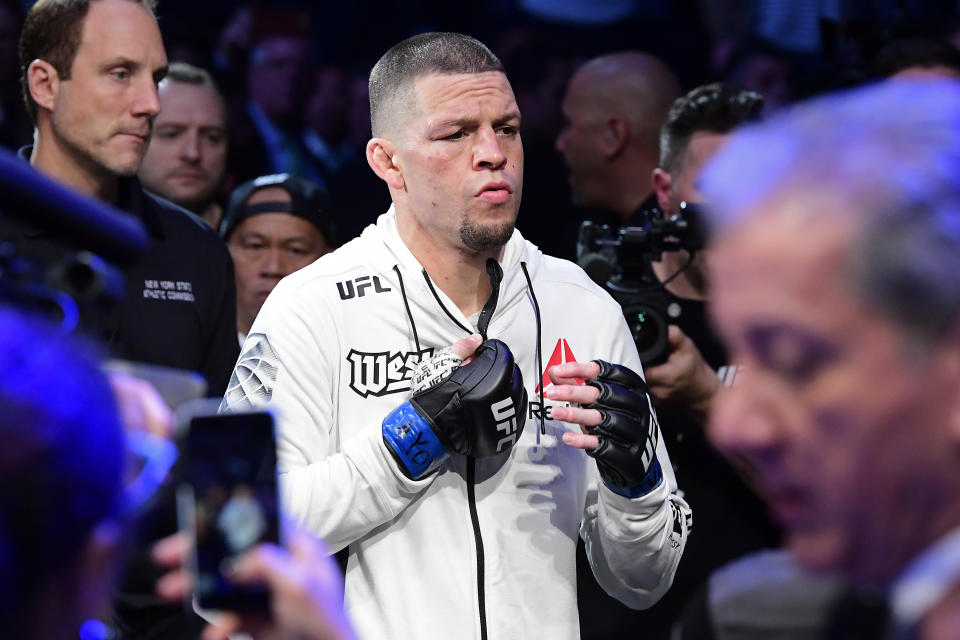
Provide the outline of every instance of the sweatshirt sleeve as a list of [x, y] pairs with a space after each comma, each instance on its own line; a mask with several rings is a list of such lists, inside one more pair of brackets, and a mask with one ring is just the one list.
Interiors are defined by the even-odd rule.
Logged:
[[[632, 499], [614, 493], [602, 481], [595, 463], [591, 464], [592, 480], [589, 487], [580, 532], [593, 573], [599, 584], [612, 596], [633, 609], [647, 609], [661, 598], [671, 585], [688, 537], [692, 520], [691, 509], [679, 495], [675, 475], [661, 434], [658, 439], [657, 456], [663, 471], [663, 481], [650, 493]], [[611, 326], [609, 333], [614, 339], [609, 357], [611, 362], [622, 364], [642, 374], [642, 370], [636, 349], [622, 314], [616, 313], [617, 326]]]
[[277, 416], [277, 447], [281, 500], [285, 513], [325, 540], [333, 553], [397, 516], [435, 478], [435, 474], [417, 482], [402, 475], [383, 443], [380, 423], [351, 427], [352, 437], [341, 442], [337, 411], [336, 379], [339, 344], [336, 326], [322, 304], [311, 303], [301, 290], [283, 290], [283, 281], [265, 303], [246, 340], [220, 410], [246, 410], [269, 407]]

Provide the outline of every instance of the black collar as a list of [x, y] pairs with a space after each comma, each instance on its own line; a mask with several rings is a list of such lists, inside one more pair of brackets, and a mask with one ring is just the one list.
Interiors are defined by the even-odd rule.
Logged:
[[[111, 204], [120, 211], [128, 213], [140, 220], [151, 236], [160, 239], [165, 239], [165, 233], [159, 213], [159, 204], [144, 191], [138, 179], [134, 176], [124, 177], [119, 177], [117, 202]], [[17, 154], [20, 158], [29, 163], [34, 145], [26, 145], [17, 150]], [[29, 235], [49, 235], [42, 233], [32, 233]]]

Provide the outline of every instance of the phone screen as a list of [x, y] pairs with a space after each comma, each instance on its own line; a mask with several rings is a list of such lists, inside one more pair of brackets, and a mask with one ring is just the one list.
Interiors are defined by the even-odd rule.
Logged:
[[186, 478], [192, 498], [188, 503], [192, 511], [189, 515], [195, 535], [196, 598], [200, 607], [208, 609], [233, 610], [267, 609], [269, 602], [267, 591], [262, 587], [233, 585], [226, 577], [224, 571], [231, 559], [263, 542], [279, 543], [279, 536], [275, 441], [272, 414], [263, 412], [194, 417], [191, 421], [187, 441], [187, 461]]

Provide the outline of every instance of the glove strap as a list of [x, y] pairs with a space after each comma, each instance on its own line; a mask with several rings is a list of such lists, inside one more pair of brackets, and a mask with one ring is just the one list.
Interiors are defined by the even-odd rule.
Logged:
[[407, 401], [391, 412], [382, 422], [382, 432], [384, 441], [403, 473], [409, 478], [417, 480], [433, 472], [447, 456], [446, 450], [422, 415]]
[[663, 473], [658, 459], [654, 458], [653, 464], [645, 477], [639, 486], [633, 487], [616, 487], [604, 479], [604, 484], [613, 492], [617, 494], [631, 499], [643, 496], [649, 493], [659, 486], [663, 479]]

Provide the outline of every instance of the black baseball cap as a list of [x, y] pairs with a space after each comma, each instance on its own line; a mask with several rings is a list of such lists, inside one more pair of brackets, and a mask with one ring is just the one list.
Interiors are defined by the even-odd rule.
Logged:
[[[251, 216], [270, 213], [285, 213], [303, 218], [315, 226], [323, 235], [329, 246], [336, 246], [335, 230], [328, 199], [324, 190], [312, 182], [285, 173], [262, 176], [239, 185], [232, 193], [219, 229], [220, 237], [226, 242], [239, 224]], [[285, 190], [291, 198], [291, 202], [265, 202], [249, 205], [245, 203], [255, 191], [269, 187], [279, 187]]]

